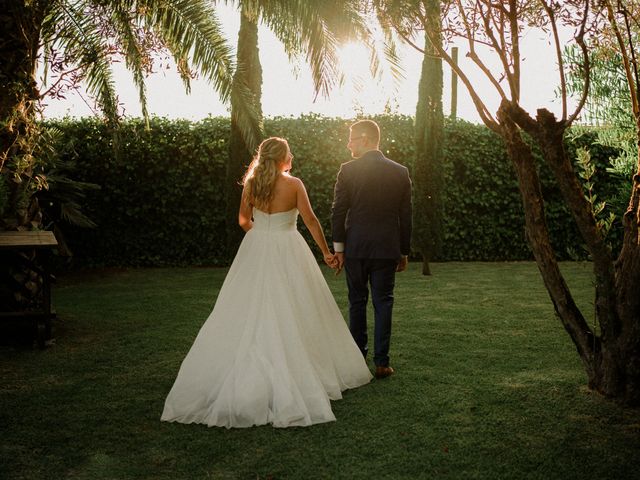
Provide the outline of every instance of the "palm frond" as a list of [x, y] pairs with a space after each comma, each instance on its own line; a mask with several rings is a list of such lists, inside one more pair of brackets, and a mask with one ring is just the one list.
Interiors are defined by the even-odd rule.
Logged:
[[230, 100], [233, 75], [232, 49], [224, 37], [214, 9], [207, 0], [122, 0], [106, 2], [102, 0], [59, 0], [53, 3], [43, 26], [43, 40], [45, 55], [55, 50], [64, 52], [69, 62], [80, 66], [87, 84], [88, 93], [95, 97], [108, 118], [115, 120], [117, 116], [117, 99], [110, 65], [113, 57], [122, 54], [127, 68], [131, 71], [145, 118], [148, 118], [145, 76], [148, 70], [149, 52], [140, 42], [138, 29], [154, 32], [173, 57], [188, 92], [193, 69], [198, 71], [214, 88], [225, 102]]
[[340, 43], [354, 39], [364, 39], [370, 36], [358, 2], [347, 2], [335, 0], [320, 0], [312, 2], [304, 0], [274, 0], [267, 2], [256, 0], [242, 0], [242, 7], [259, 11], [264, 24], [271, 29], [284, 46], [287, 53], [291, 59], [304, 55], [310, 67], [316, 93], [327, 97], [332, 87], [339, 83], [340, 76], [339, 59], [336, 51]]
[[139, 42], [134, 26], [137, 22], [133, 11], [126, 6], [125, 2], [115, 2], [112, 10], [110, 19], [122, 47], [127, 68], [132, 72], [133, 80], [138, 92], [142, 113], [148, 128], [148, 116], [146, 90], [145, 75], [147, 70], [145, 66], [148, 62], [148, 58]]
[[43, 24], [43, 42], [48, 50], [59, 48], [65, 51], [69, 58], [76, 59], [77, 63], [83, 67], [85, 80], [88, 93], [95, 98], [107, 118], [112, 121], [116, 121], [118, 116], [116, 91], [108, 53], [108, 45], [94, 21], [94, 17], [86, 11], [92, 6], [87, 2], [80, 1], [74, 2], [60, 0], [57, 4], [57, 8], [51, 9]]
[[400, 78], [404, 78], [404, 72], [399, 55], [397, 47], [397, 42], [394, 36], [385, 36], [384, 47], [384, 54], [386, 59], [389, 64], [392, 71], [396, 77]]
[[233, 70], [232, 51], [224, 37], [214, 9], [205, 0], [143, 0], [138, 3], [139, 9], [149, 27], [160, 36], [172, 54], [179, 68], [186, 88], [189, 89], [189, 65], [193, 65], [213, 86], [224, 102], [229, 100], [231, 92]]

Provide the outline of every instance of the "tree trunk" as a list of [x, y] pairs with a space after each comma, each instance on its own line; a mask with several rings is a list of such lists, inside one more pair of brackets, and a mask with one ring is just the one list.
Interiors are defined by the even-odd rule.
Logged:
[[4, 199], [0, 198], [0, 229], [15, 229], [28, 225], [33, 219], [38, 223], [39, 209], [33, 204], [29, 179], [31, 175], [34, 161], [32, 154], [37, 139], [38, 129], [35, 121], [39, 99], [39, 94], [35, 78], [41, 26], [44, 16], [43, 7], [37, 2], [30, 2], [36, 5], [25, 6], [24, 2], [13, 0], [0, 0], [0, 176], [7, 193]]
[[[535, 237], [548, 237], [545, 226], [527, 220], [527, 232], [545, 284], [560, 318], [575, 344], [588, 374], [588, 387], [628, 405], [640, 405], [640, 294], [640, 248], [638, 244], [638, 234], [640, 194], [640, 176], [636, 174], [630, 205], [625, 217], [625, 239], [620, 257], [614, 266], [610, 252], [597, 226], [595, 217], [564, 148], [564, 133], [566, 126], [545, 109], [539, 110], [536, 120], [531, 119], [520, 107], [504, 102], [499, 112], [501, 123], [512, 145], [518, 144], [512, 137], [521, 138], [514, 120], [532, 136], [542, 148], [543, 156], [554, 174], [564, 199], [570, 210], [593, 259], [595, 278], [595, 311], [599, 329], [598, 335], [588, 326], [571, 298], [557, 267], [551, 268], [549, 263], [551, 251], [545, 254], [546, 248], [536, 244]], [[521, 192], [534, 181], [532, 176], [523, 174], [522, 159], [526, 157], [521, 148], [513, 146], [507, 148], [518, 173]], [[526, 216], [543, 203], [542, 197], [523, 193]]]
[[231, 128], [229, 150], [229, 155], [226, 174], [226, 197], [227, 241], [228, 254], [231, 259], [236, 251], [243, 236], [243, 232], [238, 223], [238, 211], [240, 203], [242, 188], [240, 181], [254, 154], [255, 145], [248, 145], [237, 122], [240, 96], [239, 90], [249, 91], [253, 105], [254, 112], [261, 124], [262, 117], [261, 102], [262, 70], [259, 58], [257, 18], [249, 16], [249, 14], [242, 8], [237, 50], [237, 69], [234, 75], [231, 108]]
[[[34, 153], [40, 131], [36, 121], [40, 96], [35, 78], [41, 29], [47, 2], [27, 2], [15, 0], [0, 0], [0, 230], [23, 230], [41, 226], [42, 214], [38, 204], [32, 178], [36, 161]], [[43, 278], [13, 255], [9, 255], [0, 262], [0, 303], [6, 309], [27, 309], [38, 303], [40, 297]], [[17, 253], [28, 262], [36, 261], [35, 251]]]
[[[612, 389], [618, 383], [619, 393], [624, 399], [625, 403], [632, 405], [640, 405], [640, 234], [639, 230], [640, 224], [640, 116], [636, 116], [636, 123], [637, 141], [639, 154], [637, 171], [633, 178], [632, 191], [629, 205], [623, 218], [624, 230], [623, 245], [619, 256], [615, 264], [615, 284], [617, 296], [617, 304], [620, 327], [619, 338], [615, 352], [619, 358], [619, 362], [622, 380], [618, 382], [609, 382], [608, 377], [603, 378], [603, 388]], [[615, 383], [611, 387], [608, 383]]]
[[619, 322], [617, 312], [613, 262], [610, 249], [597, 225], [592, 206], [586, 198], [583, 187], [579, 182], [576, 173], [564, 147], [564, 133], [567, 127], [561, 122], [557, 122], [554, 115], [545, 109], [539, 109], [535, 122], [518, 106], [511, 104], [509, 108], [509, 115], [534, 138], [541, 147], [544, 159], [551, 168], [565, 202], [569, 208], [593, 260], [596, 283], [596, 315], [600, 323], [601, 335], [604, 341], [609, 337], [613, 338], [619, 334]]
[[553, 172], [565, 201], [571, 211], [592, 258], [595, 277], [595, 315], [599, 328], [599, 335], [601, 350], [594, 359], [594, 375], [589, 382], [590, 387], [610, 397], [619, 398], [626, 397], [626, 366], [629, 358], [620, 344], [621, 325], [618, 312], [616, 286], [613, 261], [611, 257], [610, 250], [597, 226], [592, 207], [585, 197], [583, 188], [578, 181], [576, 174], [564, 148], [563, 135], [557, 135], [561, 131], [553, 115], [545, 110], [538, 110], [537, 123], [539, 127], [534, 135], [542, 148], [543, 156]]
[[542, 192], [534, 158], [530, 146], [523, 140], [520, 129], [508, 116], [508, 107], [504, 102], [497, 113], [500, 123], [499, 132], [505, 142], [508, 154], [515, 168], [524, 209], [526, 234], [545, 285], [557, 313], [563, 325], [576, 347], [588, 376], [590, 385], [596, 375], [594, 355], [600, 350], [599, 340], [593, 335], [582, 314], [576, 304], [562, 275], [550, 241], [549, 231], [546, 222]]
[[430, 264], [430, 260], [428, 256], [423, 255], [422, 270], [422, 275], [426, 276], [430, 276], [431, 275]]
[[423, 256], [423, 275], [430, 275], [429, 261], [438, 255], [442, 244], [442, 221], [441, 200], [444, 119], [442, 101], [443, 80], [442, 61], [432, 43], [433, 38], [441, 43], [441, 35], [439, 29], [440, 2], [436, 0], [429, 0], [427, 16], [432, 20], [427, 27], [431, 29], [431, 41], [425, 32], [425, 49], [419, 86], [419, 96], [416, 112], [415, 129], [416, 157], [413, 175], [414, 183], [414, 212], [413, 245]]

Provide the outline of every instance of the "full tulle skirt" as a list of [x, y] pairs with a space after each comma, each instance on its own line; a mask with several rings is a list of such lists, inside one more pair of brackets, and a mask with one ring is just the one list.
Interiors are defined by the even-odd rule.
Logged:
[[349, 331], [316, 261], [304, 239], [295, 228], [296, 211], [282, 213], [280, 218], [260, 212], [254, 215], [265, 215], [245, 236], [221, 289], [213, 310], [203, 325], [182, 364], [174, 384], [165, 402], [161, 420], [231, 428], [268, 424], [278, 427], [303, 426], [336, 420], [329, 401], [342, 398], [341, 392], [368, 383], [372, 377]]

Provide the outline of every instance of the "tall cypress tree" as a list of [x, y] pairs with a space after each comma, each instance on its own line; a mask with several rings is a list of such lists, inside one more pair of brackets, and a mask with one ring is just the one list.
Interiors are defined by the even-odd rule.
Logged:
[[[442, 61], [436, 49], [425, 33], [425, 44], [419, 88], [419, 96], [416, 111], [415, 129], [416, 155], [413, 177], [414, 183], [414, 216], [413, 247], [421, 253], [423, 260], [423, 275], [430, 275], [429, 262], [439, 253], [442, 242], [442, 216], [440, 200], [442, 185], [443, 138], [444, 122], [442, 101], [443, 81]], [[424, 27], [432, 32], [432, 38], [441, 43], [440, 0], [424, 0], [427, 23]]]

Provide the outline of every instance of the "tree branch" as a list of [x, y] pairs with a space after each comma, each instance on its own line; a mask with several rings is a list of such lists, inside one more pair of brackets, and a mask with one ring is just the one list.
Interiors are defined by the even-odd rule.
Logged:
[[[629, 49], [631, 57], [631, 64], [633, 67], [635, 77], [636, 93], [637, 96], [640, 95], [640, 77], [638, 74], [638, 68], [634, 45], [632, 41], [631, 24], [630, 26], [629, 18], [630, 14], [628, 9], [624, 7], [621, 12], [625, 20], [628, 41], [629, 43]], [[636, 99], [640, 102], [640, 98]]]
[[500, 95], [503, 99], [507, 97], [503, 89], [497, 80], [485, 64], [480, 59], [475, 49], [475, 43], [477, 42], [493, 48], [492, 44], [484, 42], [479, 42], [475, 39], [461, 3], [460, 0], [457, 1], [458, 8], [464, 24], [469, 46], [469, 52], [467, 55], [481, 70], [497, 90]]
[[431, 36], [430, 31], [425, 31], [427, 37], [438, 53], [456, 73], [465, 85], [482, 120], [485, 125], [495, 132], [499, 132], [499, 126], [473, 87], [469, 79], [466, 75], [441, 46], [437, 44]]
[[460, 0], [457, 0], [456, 3], [459, 9], [459, 13], [462, 17], [465, 30], [470, 49], [470, 52], [475, 52], [475, 43], [476, 39], [475, 39], [470, 26], [466, 15], [463, 8]]
[[49, 89], [47, 89], [44, 93], [40, 94], [40, 99], [42, 99], [49, 95], [53, 91], [54, 91], [59, 84], [68, 76], [85, 68], [86, 68], [86, 65], [81, 65], [77, 67], [67, 71], [61, 73], [59, 78], [55, 81]]
[[517, 17], [517, 4], [516, 0], [510, 0], [510, 10], [509, 15], [512, 51], [513, 73], [513, 80], [515, 91], [515, 101], [519, 103], [520, 91], [520, 60], [519, 37]]
[[557, 62], [558, 60], [561, 88], [562, 112], [562, 121], [567, 120], [567, 94], [566, 79], [564, 71], [564, 65], [555, 16], [553, 9], [545, 0], [540, 0], [549, 18], [552, 30], [554, 40]]
[[521, 128], [529, 134], [534, 135], [538, 132], [539, 126], [535, 119], [516, 102], [504, 102], [501, 106], [501, 110], [508, 114], [508, 117]]
[[[588, 49], [584, 41], [584, 37], [589, 9], [589, 0], [585, 0], [585, 4], [584, 13], [579, 33], [575, 38], [577, 43], [580, 47], [583, 55], [583, 75], [585, 80], [580, 100], [574, 112], [569, 118], [565, 120], [564, 109], [564, 102], [563, 105], [563, 121], [565, 121], [567, 126], [571, 125], [575, 120], [585, 105], [590, 87], [590, 62]], [[564, 80], [564, 69], [561, 62], [560, 67], [562, 77]], [[563, 100], [566, 104], [566, 89], [563, 93]]]
[[613, 30], [619, 45], [622, 57], [628, 84], [630, 89], [633, 113], [636, 118], [640, 115], [636, 87], [636, 82], [635, 82], [631, 71], [628, 53], [627, 51], [616, 21], [611, 3], [609, 0], [605, 0], [605, 5], [607, 9], [608, 17]]
[[[518, 97], [516, 86], [514, 85], [512, 75], [506, 55], [505, 51], [506, 47], [504, 41], [500, 45], [493, 32], [489, 19], [490, 16], [481, 8], [483, 21], [487, 35], [491, 39], [492, 45], [503, 65], [505, 75], [509, 84], [512, 99], [517, 101]], [[490, 79], [494, 85], [498, 82], [490, 75]], [[502, 94], [502, 98], [506, 98], [504, 91]], [[501, 87], [499, 91], [502, 91]]]
[[413, 42], [408, 36], [403, 33], [393, 21], [390, 22], [393, 26], [396, 32], [402, 39], [405, 42], [419, 52], [423, 54], [425, 54], [425, 50]]

